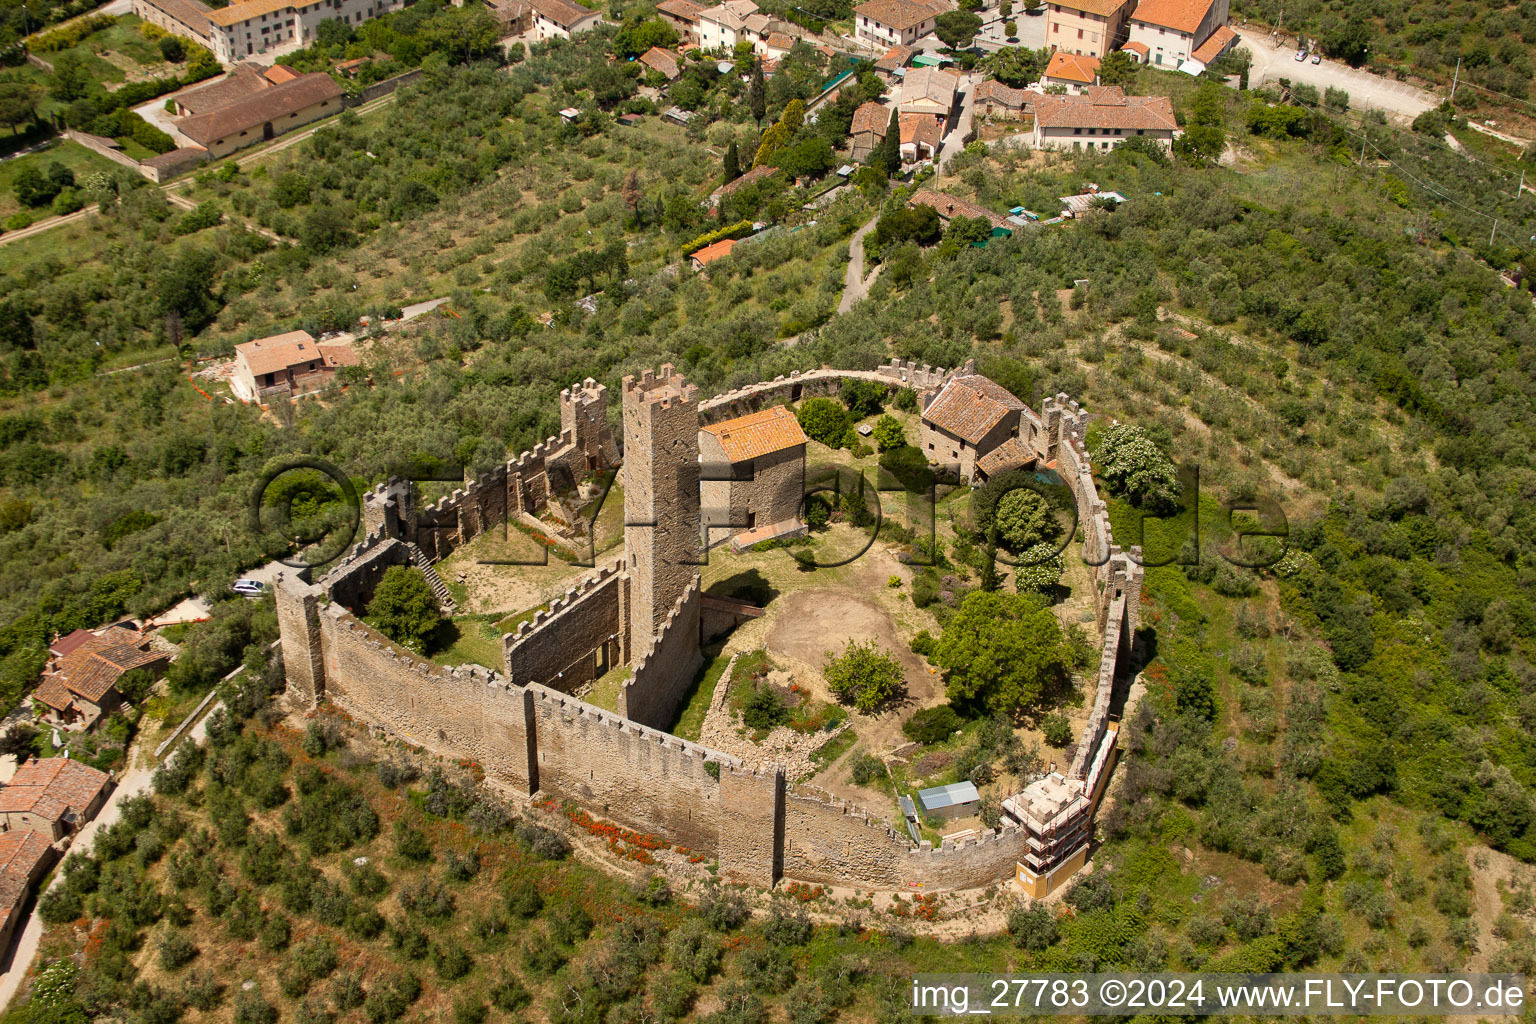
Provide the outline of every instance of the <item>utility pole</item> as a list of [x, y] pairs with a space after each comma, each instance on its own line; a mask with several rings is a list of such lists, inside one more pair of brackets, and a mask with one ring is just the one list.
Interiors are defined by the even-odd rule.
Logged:
[[1524, 186], [1523, 183], [1525, 175], [1525, 170], [1522, 168], [1519, 185], [1517, 189], [1517, 200], [1523, 195]]
[[1462, 58], [1458, 55], [1455, 73], [1453, 76], [1453, 85], [1450, 93], [1449, 102], [1453, 103], [1455, 93], [1459, 79], [1459, 70]]
[[1363, 167], [1363, 163], [1366, 147], [1367, 137], [1362, 133], [1362, 143], [1360, 161], [1360, 166]]
[[1490, 236], [1489, 244], [1490, 248], [1493, 246], [1495, 239], [1497, 224], [1497, 217], [1494, 221]]

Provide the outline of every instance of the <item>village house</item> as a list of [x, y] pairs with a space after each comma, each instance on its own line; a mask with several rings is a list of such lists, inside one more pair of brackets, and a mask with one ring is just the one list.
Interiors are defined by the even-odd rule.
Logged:
[[710, 543], [718, 543], [720, 531], [725, 531], [738, 550], [766, 540], [804, 533], [798, 514], [804, 491], [804, 472], [807, 438], [791, 409], [779, 406], [702, 427], [698, 436], [702, 474], [701, 493], [704, 524], [710, 531]]
[[[1220, 25], [1211, 34], [1194, 52], [1190, 61], [1181, 66], [1180, 70], [1199, 74], [1223, 56], [1239, 39], [1238, 33], [1228, 25]], [[1198, 71], [1193, 70], [1198, 66]]]
[[32, 891], [55, 861], [58, 853], [47, 838], [39, 833], [28, 830], [0, 833], [0, 957], [8, 952], [17, 927], [24, 919], [22, 912]]
[[862, 104], [855, 110], [850, 127], [852, 146], [851, 160], [862, 163], [884, 140], [890, 120], [891, 110], [878, 102], [870, 101]]
[[601, 22], [601, 15], [571, 0], [528, 0], [533, 9], [532, 29], [537, 40], [543, 42], [555, 38], [570, 38], [593, 28]]
[[1075, 149], [1112, 149], [1131, 137], [1145, 137], [1169, 147], [1180, 131], [1168, 97], [1127, 96], [1119, 86], [1097, 86], [1088, 88], [1083, 95], [1063, 96], [1042, 96], [1037, 100], [1035, 126], [1032, 143], [1036, 148]]
[[959, 79], [955, 74], [935, 67], [917, 67], [908, 70], [904, 76], [898, 108], [902, 114], [912, 113], [932, 115], [947, 121], [954, 106], [959, 87]]
[[1087, 56], [1102, 57], [1121, 46], [1126, 40], [1130, 13], [1137, 0], [1052, 0], [1047, 4], [1046, 45], [1054, 49]]
[[176, 120], [174, 124], [178, 131], [204, 148], [211, 159], [217, 159], [250, 145], [266, 140], [330, 114], [340, 112], [343, 107], [341, 86], [327, 73], [311, 73], [258, 90], [219, 107]]
[[79, 629], [58, 639], [49, 648], [50, 658], [39, 684], [33, 693], [34, 706], [50, 724], [88, 729], [105, 716], [121, 707], [122, 699], [116, 684], [128, 673], [139, 669], [155, 672], [163, 670], [170, 660], [170, 653], [152, 648], [150, 637], [133, 630], [113, 626], [98, 632]]
[[217, 10], [197, 0], [131, 0], [132, 14], [169, 32], [187, 37], [211, 50], [221, 63], [230, 64], [257, 54], [282, 54], [313, 44], [320, 24], [328, 20], [339, 20], [351, 27], [404, 7], [404, 0], [312, 0], [306, 3], [295, 0], [239, 0]]
[[737, 42], [746, 39], [746, 18], [758, 14], [760, 8], [751, 0], [726, 0], [717, 6], [703, 8], [699, 14], [698, 29], [699, 46], [708, 51], [733, 49]]
[[173, 97], [174, 113], [178, 118], [208, 113], [278, 84], [278, 79], [268, 76], [267, 72], [276, 69], [264, 69], [252, 63], [242, 62], [234, 65], [225, 76], [215, 81], [180, 93]]
[[901, 161], [906, 165], [937, 158], [943, 140], [945, 120], [937, 115], [904, 113], [899, 115], [900, 140], [898, 148]]
[[910, 46], [919, 39], [933, 32], [936, 16], [951, 9], [948, 0], [868, 0], [854, 8], [855, 38], [877, 47]]
[[980, 373], [952, 377], [941, 389], [925, 391], [920, 397], [920, 447], [929, 462], [941, 465], [958, 465], [961, 479], [969, 484], [978, 481], [977, 462], [1011, 439], [1017, 439], [1026, 405], [1010, 392]]
[[730, 254], [737, 243], [735, 239], [723, 239], [694, 251], [690, 257], [690, 264], [695, 271], [701, 271], [711, 263]]
[[300, 330], [236, 345], [235, 373], [231, 379], [231, 385], [237, 397], [246, 402], [263, 401], [272, 396], [284, 398], [328, 386], [332, 382], [339, 367], [358, 365], [358, 357], [350, 345], [344, 343], [318, 344], [307, 331]]
[[951, 219], [958, 216], [973, 218], [984, 218], [995, 228], [1005, 227], [1006, 219], [986, 208], [973, 202], [946, 193], [928, 189], [920, 189], [909, 198], [909, 206], [925, 205], [934, 208], [938, 213], [941, 223], [947, 226]]
[[675, 81], [681, 73], [680, 62], [677, 55], [667, 50], [657, 47], [652, 47], [637, 59], [648, 68], [660, 74], [668, 81]]
[[656, 8], [659, 18], [680, 34], [682, 44], [698, 44], [700, 16], [705, 6], [690, 0], [663, 0]]
[[910, 63], [916, 52], [911, 46], [897, 45], [892, 47], [874, 63], [874, 68], [878, 76], [888, 85], [896, 83], [901, 78], [901, 73]]
[[497, 25], [506, 36], [520, 35], [528, 31], [532, 25], [533, 9], [527, 0], [482, 0], [490, 12]]
[[1012, 88], [994, 79], [988, 79], [977, 86], [973, 92], [973, 112], [982, 116], [1003, 119], [1017, 119], [1033, 110], [1032, 102], [1033, 94], [1023, 89]]
[[1130, 17], [1129, 39], [1147, 47], [1149, 65], [1177, 69], [1192, 57], [1217, 29], [1226, 25], [1229, 17], [1229, 0], [1140, 0]]
[[1070, 93], [1080, 93], [1086, 88], [1097, 84], [1100, 64], [1099, 58], [1074, 54], [1063, 50], [1057, 50], [1052, 55], [1042, 75], [1042, 86], [1062, 86]]
[[97, 813], [111, 789], [112, 781], [107, 773], [67, 757], [30, 759], [18, 768], [10, 782], [0, 788], [0, 831], [36, 831], [51, 843], [71, 834]]

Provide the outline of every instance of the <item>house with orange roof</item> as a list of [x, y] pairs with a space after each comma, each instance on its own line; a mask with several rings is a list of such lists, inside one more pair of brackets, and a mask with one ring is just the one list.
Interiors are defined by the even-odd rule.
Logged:
[[652, 47], [638, 58], [639, 62], [643, 64], [648, 68], [658, 73], [668, 81], [675, 81], [682, 73], [678, 56], [672, 52], [659, 47]]
[[1083, 95], [1043, 96], [1036, 101], [1035, 126], [1031, 142], [1035, 148], [1077, 149], [1113, 149], [1132, 137], [1149, 138], [1169, 147], [1180, 131], [1170, 99], [1166, 97], [1128, 96], [1117, 86], [1087, 88]]
[[854, 8], [855, 38], [872, 45], [884, 49], [900, 46], [910, 46], [918, 40], [934, 31], [936, 17], [952, 8], [948, 0], [867, 0]]
[[737, 243], [735, 239], [724, 239], [705, 246], [691, 254], [690, 263], [695, 271], [701, 271], [711, 263], [730, 254]]
[[268, 397], [286, 397], [320, 389], [332, 383], [339, 367], [359, 365], [359, 358], [349, 343], [318, 343], [307, 331], [297, 330], [236, 345], [235, 371], [231, 379], [231, 386], [237, 397], [246, 402], [264, 401]]
[[0, 788], [0, 831], [30, 831], [38, 833], [51, 843], [75, 831], [98, 812], [112, 788], [112, 778], [106, 773], [68, 757], [32, 758], [19, 767], [9, 782]]
[[131, 13], [174, 34], [185, 35], [211, 50], [222, 64], [230, 64], [258, 54], [282, 54], [313, 44], [321, 22], [338, 19], [350, 27], [404, 7], [404, 0], [237, 0], [217, 9], [197, 0], [131, 0]]
[[807, 437], [793, 412], [785, 406], [777, 406], [702, 427], [698, 436], [701, 468], [701, 493], [704, 523], [714, 543], [729, 537], [743, 547], [769, 539], [802, 534], [805, 528], [799, 517], [804, 490], [804, 472]]
[[656, 8], [659, 18], [678, 32], [684, 44], [697, 44], [699, 40], [699, 18], [705, 6], [690, 0], [663, 0]]
[[1202, 70], [1211, 65], [1235, 45], [1239, 38], [1238, 33], [1228, 25], [1220, 25], [1212, 33], [1195, 51], [1192, 56], [1192, 62], [1201, 65]]
[[161, 671], [170, 661], [169, 652], [153, 648], [149, 637], [134, 630], [113, 626], [97, 632], [78, 630], [57, 640], [49, 648], [51, 656], [38, 687], [33, 692], [34, 709], [50, 724], [88, 729], [103, 717], [118, 709], [123, 701], [117, 686], [122, 677], [136, 670]]
[[853, 161], [862, 163], [883, 141], [888, 129], [891, 110], [878, 102], [868, 101], [856, 108], [853, 115], [850, 128], [852, 147], [851, 157]]
[[1085, 56], [1102, 57], [1123, 45], [1127, 38], [1130, 13], [1137, 0], [1048, 0], [1046, 15], [1046, 45], [1052, 49]]
[[1129, 40], [1143, 44], [1148, 49], [1147, 64], [1177, 70], [1186, 60], [1195, 59], [1195, 52], [1220, 28], [1226, 26], [1229, 19], [1229, 0], [1140, 0], [1130, 18]]
[[[962, 480], [973, 484], [988, 474], [978, 472], [978, 464], [1011, 440], [1016, 444], [1026, 405], [1005, 388], [983, 375], [971, 373], [953, 377], [940, 388], [927, 390], [918, 397], [921, 408], [919, 446], [931, 464], [958, 465]], [[1002, 457], [987, 462], [994, 476], [1005, 465], [1011, 468], [1017, 451], [1011, 447]]]
[[1052, 54], [1042, 77], [1042, 84], [1046, 86], [1064, 86], [1069, 93], [1079, 93], [1089, 86], [1097, 85], [1100, 62], [1099, 58], [1074, 54], [1066, 51], [1059, 50]]
[[24, 919], [23, 911], [33, 890], [57, 858], [58, 852], [42, 834], [28, 830], [0, 833], [0, 954], [7, 952], [17, 927]]

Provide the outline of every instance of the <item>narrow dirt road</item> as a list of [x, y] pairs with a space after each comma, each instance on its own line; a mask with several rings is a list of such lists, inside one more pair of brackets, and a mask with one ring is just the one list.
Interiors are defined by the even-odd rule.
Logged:
[[849, 262], [845, 272], [845, 287], [837, 308], [837, 313], [846, 313], [856, 304], [867, 298], [869, 286], [873, 281], [876, 274], [871, 274], [866, 281], [864, 270], [865, 263], [864, 248], [864, 239], [876, 226], [878, 216], [862, 226], [852, 237], [849, 250]]

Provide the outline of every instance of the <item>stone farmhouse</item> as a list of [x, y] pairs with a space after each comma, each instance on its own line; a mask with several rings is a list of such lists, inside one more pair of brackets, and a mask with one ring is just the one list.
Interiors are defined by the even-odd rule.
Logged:
[[111, 777], [104, 772], [67, 757], [30, 759], [18, 768], [9, 783], [0, 788], [0, 831], [29, 830], [41, 834], [51, 843], [73, 832], [97, 813], [111, 789]]
[[888, 129], [891, 110], [878, 102], [870, 101], [862, 104], [854, 111], [850, 129], [852, 144], [851, 161], [862, 163], [883, 141]]
[[961, 479], [969, 483], [979, 482], [992, 473], [978, 472], [978, 460], [991, 454], [1007, 441], [1018, 439], [1026, 408], [1013, 394], [979, 373], [953, 376], [942, 388], [924, 391], [918, 396], [921, 410], [919, 446], [931, 463], [958, 464]]
[[255, 55], [278, 55], [308, 46], [315, 40], [319, 24], [336, 19], [352, 26], [404, 7], [404, 0], [239, 0], [217, 10], [197, 0], [132, 0], [131, 13], [172, 33], [188, 37], [212, 51], [221, 63], [231, 64]]
[[1033, 111], [1033, 99], [1035, 94], [1023, 89], [1012, 88], [995, 79], [988, 79], [977, 86], [973, 92], [974, 112], [983, 116], [1001, 119], [1016, 119]]
[[1169, 97], [1127, 96], [1119, 86], [1093, 86], [1081, 96], [1041, 96], [1036, 102], [1036, 119], [1031, 143], [1037, 148], [1074, 149], [1113, 149], [1132, 137], [1149, 138], [1168, 148], [1180, 132]]
[[690, 0], [663, 0], [657, 6], [657, 14], [660, 19], [678, 32], [683, 44], [699, 44], [699, 20], [705, 6]]
[[116, 711], [123, 703], [116, 684], [126, 673], [137, 670], [160, 671], [169, 663], [169, 652], [150, 648], [150, 638], [133, 630], [112, 626], [96, 632], [79, 629], [56, 640], [49, 648], [50, 658], [39, 684], [31, 696], [46, 722], [58, 726], [88, 730], [104, 716]]
[[205, 150], [209, 159], [217, 159], [339, 111], [343, 108], [343, 89], [330, 75], [316, 72], [273, 83], [274, 72], [260, 75], [248, 75], [224, 80], [207, 88], [221, 90], [211, 98], [228, 100], [220, 105], [210, 105], [202, 98], [194, 96], [193, 103], [207, 110], [176, 119], [173, 123], [178, 132]]
[[713, 543], [726, 538], [715, 535], [725, 533], [738, 551], [765, 540], [801, 535], [806, 531], [799, 517], [804, 487], [807, 438], [794, 413], [785, 406], [777, 406], [701, 427], [699, 434], [700, 454], [705, 471], [701, 485], [705, 527]]
[[951, 9], [949, 0], [867, 0], [854, 8], [855, 35], [857, 39], [883, 49], [898, 46], [910, 46], [919, 39], [933, 32], [937, 16]]
[[22, 912], [32, 891], [58, 857], [58, 852], [41, 833], [23, 829], [0, 833], [0, 956], [8, 953], [17, 928], [24, 918]]
[[275, 399], [281, 400], [330, 386], [339, 367], [359, 365], [359, 358], [349, 343], [319, 343], [306, 331], [298, 330], [236, 345], [235, 370], [231, 380], [232, 391], [244, 402], [265, 402]]
[[[412, 561], [433, 579], [432, 563], [484, 531], [507, 523], [549, 530], [553, 515], [590, 476], [620, 465], [602, 386], [590, 380], [561, 394], [561, 433], [429, 507], [417, 507], [407, 484], [392, 480], [368, 493], [364, 504], [365, 538], [347, 558], [313, 583], [302, 573], [280, 575], [275, 589], [290, 696], [309, 707], [327, 701], [370, 726], [441, 755], [478, 761], [491, 782], [511, 792], [574, 800], [628, 827], [659, 835], [718, 861], [722, 876], [767, 888], [784, 878], [889, 891], [971, 889], [1011, 877], [1038, 896], [1059, 886], [1086, 858], [1091, 819], [1115, 754], [1114, 700], [1128, 685], [1130, 642], [1139, 621], [1140, 563], [1115, 545], [1084, 447], [1087, 414], [1063, 395], [1047, 400], [1040, 413], [1005, 402], [970, 366], [953, 373], [896, 361], [872, 371], [813, 370], [755, 384], [706, 400], [670, 366], [622, 380], [622, 475], [627, 526], [623, 557], [589, 573], [503, 640], [502, 670], [435, 665], [394, 644], [355, 617], [388, 566]], [[702, 663], [701, 643], [732, 628], [752, 612], [700, 593], [707, 500], [777, 520], [804, 452], [778, 407], [812, 395], [833, 394], [850, 378], [931, 393], [930, 409], [958, 378], [960, 389], [1007, 407], [1007, 430], [984, 433], [1024, 444], [1027, 458], [1058, 473], [1076, 499], [1102, 643], [1096, 701], [1071, 766], [1009, 797], [1003, 827], [934, 847], [895, 830], [887, 819], [786, 779], [783, 768], [751, 770], [735, 757], [665, 733]], [[616, 712], [594, 707], [573, 694], [606, 670], [624, 665]], [[717, 445], [729, 466], [763, 465], [750, 481], [701, 460], [701, 445]]]
[[943, 225], [947, 226], [954, 217], [984, 218], [995, 228], [1001, 228], [1007, 223], [1005, 219], [985, 207], [965, 199], [931, 189], [920, 189], [912, 195], [908, 201], [911, 206], [923, 205], [930, 206], [936, 210]]

